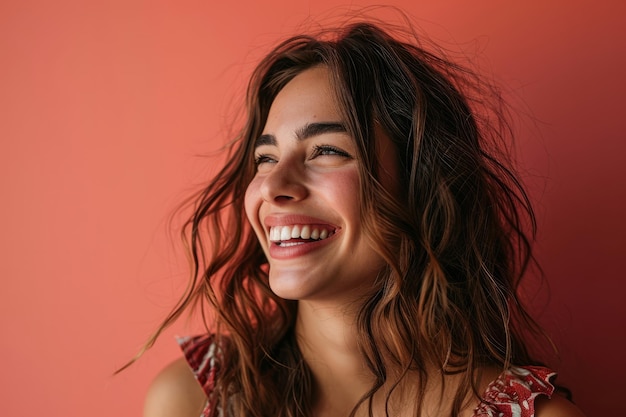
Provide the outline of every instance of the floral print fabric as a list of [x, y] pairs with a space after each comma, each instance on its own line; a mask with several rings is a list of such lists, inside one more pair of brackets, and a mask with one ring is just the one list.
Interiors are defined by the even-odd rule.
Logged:
[[551, 397], [555, 389], [550, 380], [557, 374], [547, 368], [535, 366], [527, 366], [523, 367], [513, 367], [503, 373], [494, 381], [488, 387], [483, 395], [483, 401], [474, 411], [474, 417], [535, 417], [534, 402], [537, 396], [544, 395]]

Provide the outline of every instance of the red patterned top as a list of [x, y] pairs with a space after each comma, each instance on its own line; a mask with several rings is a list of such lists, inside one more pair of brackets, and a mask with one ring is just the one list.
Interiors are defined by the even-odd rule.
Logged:
[[[547, 368], [535, 366], [524, 366], [522, 367], [513, 367], [501, 374], [497, 379], [490, 383], [483, 394], [482, 401], [474, 411], [474, 417], [535, 417], [534, 401], [538, 395], [545, 395], [550, 399], [555, 389], [554, 385], [549, 381], [557, 374]], [[223, 416], [223, 412], [217, 407], [214, 395], [215, 381], [220, 369], [219, 359], [222, 355], [222, 350], [214, 341], [213, 337], [209, 335], [179, 338], [178, 340], [185, 357], [198, 381], [207, 395], [207, 403], [200, 417], [210, 417]]]

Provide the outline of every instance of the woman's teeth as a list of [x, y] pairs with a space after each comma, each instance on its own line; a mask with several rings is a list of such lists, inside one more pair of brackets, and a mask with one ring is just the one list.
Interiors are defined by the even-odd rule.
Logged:
[[291, 239], [302, 239], [321, 240], [325, 239], [331, 235], [332, 231], [319, 226], [303, 225], [292, 225], [288, 226], [275, 226], [271, 227], [269, 233], [270, 241], [277, 242], [283, 242], [288, 241]]

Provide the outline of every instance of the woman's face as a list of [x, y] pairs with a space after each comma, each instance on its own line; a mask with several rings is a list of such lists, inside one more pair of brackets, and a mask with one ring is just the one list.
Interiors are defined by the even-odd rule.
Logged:
[[246, 214], [269, 261], [269, 282], [272, 289], [279, 297], [290, 299], [347, 303], [355, 300], [369, 290], [374, 279], [384, 264], [383, 260], [372, 248], [361, 225], [359, 194], [360, 187], [356, 144], [347, 132], [331, 89], [328, 70], [323, 66], [303, 71], [283, 88], [273, 102], [261, 137], [257, 139], [255, 153], [257, 172], [247, 189], [245, 200]]

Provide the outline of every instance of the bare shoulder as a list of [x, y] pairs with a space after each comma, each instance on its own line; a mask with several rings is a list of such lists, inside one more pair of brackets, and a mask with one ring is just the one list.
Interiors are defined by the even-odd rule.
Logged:
[[586, 417], [579, 408], [565, 398], [555, 393], [550, 399], [544, 396], [538, 397], [535, 402], [535, 417]]
[[144, 407], [144, 417], [196, 417], [200, 416], [206, 401], [206, 397], [202, 389], [196, 380], [191, 370], [184, 359], [180, 359], [173, 362], [161, 371], [149, 387]]

